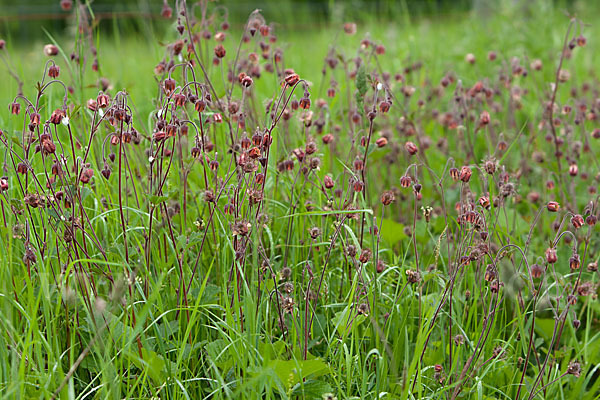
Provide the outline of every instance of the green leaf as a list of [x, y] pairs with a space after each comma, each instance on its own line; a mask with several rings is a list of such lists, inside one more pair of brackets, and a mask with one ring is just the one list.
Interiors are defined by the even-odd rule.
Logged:
[[150, 351], [142, 347], [142, 358], [137, 354], [130, 351], [128, 355], [130, 360], [139, 368], [148, 375], [149, 378], [157, 385], [164, 383], [166, 379], [166, 363], [164, 359], [154, 351]]
[[149, 200], [150, 204], [157, 205], [166, 201], [167, 199], [168, 201], [168, 196], [162, 195], [163, 196], [152, 195], [150, 197], [149, 195]]
[[398, 242], [407, 238], [406, 234], [404, 232], [404, 225], [394, 221], [390, 219], [383, 219], [380, 234], [384, 242], [391, 246], [395, 245]]
[[343, 338], [365, 321], [366, 318], [365, 315], [357, 315], [354, 317], [351, 313], [348, 305], [345, 309], [336, 313], [332, 321], [338, 332]]
[[297, 383], [292, 391], [292, 395], [301, 396], [305, 396], [309, 398], [321, 398], [325, 394], [331, 392], [332, 390], [331, 386], [327, 383], [322, 381], [316, 380], [308, 380], [303, 384]]
[[310, 360], [274, 360], [269, 363], [269, 365], [275, 372], [283, 384], [292, 387], [301, 381], [301, 379], [312, 375], [314, 377], [320, 376], [330, 371], [329, 365], [319, 359], [312, 359]]

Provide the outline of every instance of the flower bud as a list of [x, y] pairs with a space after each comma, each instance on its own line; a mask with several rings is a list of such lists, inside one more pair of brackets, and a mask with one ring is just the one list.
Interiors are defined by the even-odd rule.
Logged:
[[554, 201], [550, 201], [547, 203], [547, 207], [548, 211], [553, 212], [557, 212], [560, 208], [560, 206], [558, 202]]
[[417, 146], [412, 142], [411, 143], [410, 141], [405, 143], [405, 149], [410, 155], [414, 155], [417, 154], [418, 150]]

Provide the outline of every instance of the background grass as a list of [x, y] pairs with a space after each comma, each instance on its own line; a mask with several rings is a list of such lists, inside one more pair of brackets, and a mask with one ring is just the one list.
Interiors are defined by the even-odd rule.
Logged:
[[[548, 190], [543, 183], [558, 173], [551, 147], [537, 130], [555, 73], [569, 19], [562, 10], [566, 7], [584, 21], [588, 46], [575, 50], [568, 64], [572, 79], [558, 91], [558, 104], [574, 103], [568, 90], [588, 81], [597, 89], [598, 40], [596, 3], [496, 2], [492, 12], [482, 9], [449, 17], [413, 17], [394, 2], [395, 20], [386, 20], [361, 14], [357, 36], [344, 35], [340, 24], [356, 12], [332, 14], [328, 24], [286, 29], [287, 20], [277, 21], [278, 46], [284, 50], [285, 64], [309, 82], [313, 107], [335, 77], [340, 95], [330, 100], [325, 132], [343, 126], [335, 151], [317, 141], [322, 168], [306, 175], [276, 172], [276, 164], [307, 143], [304, 129], [297, 120], [276, 129], [264, 194], [265, 224], [254, 223], [244, 263], [235, 261], [233, 217], [220, 211], [210, 221], [210, 206], [204, 199], [203, 166], [188, 155], [193, 139], [181, 138], [184, 152], [176, 153], [162, 193], [147, 189], [149, 140], [127, 148], [131, 173], [123, 172], [125, 190], [118, 190], [116, 166], [110, 180], [102, 179], [103, 152], [101, 139], [94, 139], [90, 154], [95, 174], [92, 186], [81, 186], [81, 201], [108, 259], [78, 232], [77, 239], [89, 245], [89, 258], [76, 253], [64, 240], [61, 217], [23, 205], [23, 197], [6, 148], [3, 152], [11, 189], [2, 195], [3, 218], [0, 259], [0, 392], [4, 398], [49, 398], [58, 390], [59, 398], [323, 398], [450, 398], [458, 386], [464, 399], [515, 398], [530, 340], [535, 348], [526, 368], [521, 398], [530, 391], [547, 355], [550, 361], [542, 373], [545, 387], [534, 398], [593, 399], [600, 398], [597, 273], [584, 271], [582, 279], [593, 284], [593, 295], [582, 296], [569, 313], [561, 314], [578, 272], [569, 270], [570, 245], [560, 244], [556, 268], [543, 276], [539, 303], [515, 250], [497, 264], [502, 287], [497, 298], [484, 278], [489, 259], [469, 263], [454, 284], [452, 277], [462, 257], [473, 250], [475, 230], [462, 231], [453, 204], [465, 200], [465, 186], [477, 194], [497, 194], [498, 174], [490, 178], [474, 168], [472, 183], [461, 186], [446, 176], [444, 196], [439, 193], [434, 176], [423, 167], [416, 175], [423, 185], [423, 200], [414, 205], [411, 189], [400, 189], [399, 180], [413, 160], [401, 150], [406, 138], [396, 126], [405, 118], [419, 122], [421, 136], [432, 138], [426, 164], [440, 177], [450, 156], [458, 166], [478, 164], [494, 154], [516, 185], [519, 197], [485, 213], [491, 246], [512, 243], [524, 247], [533, 231], [526, 255], [530, 263], [544, 264], [544, 252], [555, 235], [553, 214], [536, 215], [548, 199], [559, 199], [564, 208], [579, 213], [593, 197], [586, 192], [598, 170], [595, 141], [578, 165], [590, 178]], [[61, 78], [75, 89], [68, 101], [76, 107], [97, 96], [100, 77], [109, 79], [111, 96], [123, 88], [128, 93], [136, 129], [149, 137], [155, 126], [160, 79], [153, 70], [177, 35], [172, 21], [138, 21], [135, 29], [115, 19], [94, 31], [100, 69], [92, 72], [90, 60], [81, 68], [67, 60], [77, 38], [74, 31], [43, 33], [47, 36], [24, 43], [7, 33], [10, 61], [25, 83], [24, 94], [31, 99], [38, 95], [34, 84], [43, 79], [43, 44], [56, 41], [62, 50], [55, 60], [61, 67]], [[362, 149], [345, 142], [347, 114], [359, 87], [339, 68], [322, 78], [323, 62], [332, 48], [349, 58], [361, 55], [358, 44], [364, 36], [384, 45], [387, 53], [366, 65], [371, 77], [381, 70], [394, 74], [419, 61], [424, 66], [406, 77], [417, 90], [416, 98], [394, 103], [390, 115], [374, 126], [376, 138], [389, 129], [400, 148]], [[472, 133], [474, 155], [468, 154], [465, 138], [440, 127], [430, 115], [431, 109], [452, 109], [453, 91], [429, 102], [423, 112], [416, 103], [450, 70], [467, 89], [480, 80], [494, 83], [515, 56], [525, 66], [538, 57], [545, 64], [541, 72], [514, 78], [513, 85], [528, 89], [521, 108], [511, 111], [506, 93], [497, 97], [505, 107], [494, 115], [496, 136]], [[388, 266], [378, 275], [373, 260], [363, 266], [343, 251], [351, 243], [360, 249], [360, 223], [346, 219], [319, 186], [326, 173], [346, 188], [353, 157], [369, 150], [368, 197], [353, 196], [354, 204], [370, 218], [382, 223], [379, 236], [366, 231], [365, 244]], [[281, 90], [279, 77], [265, 73], [253, 86], [251, 107], [262, 114], [267, 102]], [[598, 258], [597, 227], [577, 234], [583, 269]], [[275, 283], [292, 283], [293, 312], [285, 315], [286, 333], [279, 327]], [[24, 119], [0, 108], [0, 128], [9, 142], [18, 146]], [[76, 141], [85, 149], [93, 113], [70, 111]], [[218, 126], [210, 131], [222, 169], [229, 163], [227, 129]], [[182, 204], [184, 175], [179, 162], [193, 165], [187, 178], [187, 216], [175, 212], [169, 220], [161, 209]], [[41, 100], [43, 120], [62, 103], [63, 89], [56, 85]], [[0, 104], [11, 104], [19, 87], [7, 76], [0, 88]], [[121, 195], [125, 203], [129, 257], [126, 263], [118, 203]], [[393, 188], [406, 192], [384, 211], [378, 199], [382, 191]], [[449, 222], [440, 213], [426, 224], [420, 206], [442, 207], [448, 207]], [[243, 28], [236, 25], [224, 43], [231, 58]], [[155, 210], [149, 264], [144, 253], [150, 210]], [[221, 97], [225, 94], [220, 67], [206, 65]], [[38, 261], [28, 268], [22, 260], [27, 245], [34, 247]], [[49, 163], [32, 154], [31, 161], [41, 180]], [[563, 374], [575, 359], [582, 363], [581, 377]], [[180, 294], [181, 279], [192, 282], [185, 306]], [[205, 229], [209, 231], [196, 273], [193, 268]], [[498, 137], [515, 144], [505, 153], [495, 151]], [[460, 376], [472, 353], [481, 351], [466, 377]], [[421, 283], [409, 284], [407, 270], [421, 270]], [[325, 280], [316, 303], [305, 302], [314, 295], [321, 272]], [[533, 151], [544, 151], [547, 163], [531, 163]], [[307, 349], [304, 344], [305, 326], [315, 312]], [[365, 114], [354, 140], [369, 132]], [[448, 140], [448, 151], [436, 150], [435, 143], [443, 136]], [[69, 144], [68, 132], [61, 126], [56, 140]], [[489, 50], [498, 52], [497, 63], [485, 62]], [[541, 202], [527, 201], [527, 193], [539, 191]], [[553, 340], [560, 322], [566, 321], [558, 344]], [[308, 229], [318, 226], [322, 235], [312, 241]], [[463, 61], [467, 52], [478, 58], [473, 66]], [[286, 265], [293, 270], [289, 280], [281, 276]], [[452, 300], [444, 302], [446, 288], [453, 287]], [[218, 202], [219, 211], [231, 200], [227, 195]], [[564, 132], [569, 145], [581, 138]], [[589, 120], [583, 130], [592, 131], [597, 123]], [[451, 346], [460, 333], [465, 344]], [[433, 366], [442, 365], [442, 383]], [[367, 313], [357, 313], [362, 303], [368, 304]], [[528, 160], [529, 173], [518, 174]], [[274, 276], [262, 264], [266, 257]], [[101, 126], [105, 136], [115, 129]], [[210, 53], [213, 41], [201, 50]], [[412, 249], [418, 246], [419, 265]], [[27, 191], [39, 190], [31, 181]]]

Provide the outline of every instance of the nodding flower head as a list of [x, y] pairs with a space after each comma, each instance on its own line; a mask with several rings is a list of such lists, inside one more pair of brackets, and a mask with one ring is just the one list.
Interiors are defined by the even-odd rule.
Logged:
[[557, 262], [557, 256], [556, 249], [554, 248], [548, 248], [545, 253], [547, 263], [553, 264]]
[[567, 371], [568, 374], [573, 375], [576, 377], [579, 377], [581, 372], [581, 366], [579, 362], [575, 361], [571, 361], [568, 366]]
[[215, 47], [214, 52], [215, 56], [220, 59], [224, 58], [226, 54], [226, 50], [224, 46], [221, 44], [219, 44]]
[[51, 65], [48, 70], [48, 76], [52, 78], [57, 78], [59, 75], [60, 74], [60, 70], [59, 66], [55, 65]]
[[571, 271], [579, 270], [581, 263], [579, 255], [575, 253], [570, 259], [569, 262], [569, 264]]
[[584, 221], [583, 217], [579, 214], [575, 214], [571, 219], [571, 223], [575, 229], [578, 229], [584, 225]]
[[531, 274], [532, 278], [537, 279], [541, 277], [543, 273], [543, 268], [539, 264], [535, 263], [531, 266]]
[[403, 188], [407, 188], [410, 186], [412, 182], [412, 178], [408, 175], [405, 175], [400, 178], [400, 184]]
[[[100, 108], [104, 108], [108, 107], [110, 101], [109, 96], [103, 93], [101, 93], [97, 98], [96, 102], [98, 107]], [[88, 105], [89, 107], [89, 103], [88, 101]]]
[[387, 138], [383, 137], [381, 137], [377, 139], [375, 143], [376, 143], [377, 147], [381, 148], [386, 146], [388, 143], [388, 142]]
[[559, 211], [560, 207], [560, 205], [558, 202], [554, 201], [550, 201], [547, 203], [547, 207], [548, 211], [552, 212], [556, 212]]
[[175, 89], [176, 85], [176, 81], [175, 80], [171, 78], [168, 78], [164, 80], [163, 85], [163, 89], [166, 95], [169, 96], [172, 94]]
[[58, 54], [59, 50], [57, 46], [53, 44], [48, 44], [46, 45], [45, 45], [43, 50], [45, 55], [51, 57], [49, 56], [54, 56]]
[[299, 75], [295, 73], [292, 71], [291, 73], [287, 74], [286, 75], [284, 80], [287, 85], [289, 86], [293, 86], [300, 80]]
[[411, 143], [410, 141], [405, 143], [405, 149], [410, 155], [414, 155], [417, 154], [418, 150], [417, 146], [412, 142]]
[[10, 104], [10, 106], [11, 114], [16, 115], [18, 115], [20, 112], [21, 107], [19, 103], [15, 102], [14, 102]]
[[459, 179], [463, 182], [467, 183], [470, 179], [472, 174], [472, 170], [467, 166], [463, 166], [460, 171]]
[[161, 11], [161, 16], [166, 19], [170, 19], [172, 16], [172, 9], [168, 4], [166, 0], [165, 0]]
[[394, 191], [388, 190], [386, 191], [384, 191], [381, 196], [381, 201], [383, 205], [387, 206], [391, 204], [395, 201], [395, 196], [393, 192]]

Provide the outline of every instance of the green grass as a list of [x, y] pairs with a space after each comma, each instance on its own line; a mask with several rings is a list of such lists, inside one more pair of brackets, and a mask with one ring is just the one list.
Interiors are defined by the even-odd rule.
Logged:
[[[305, 128], [297, 111], [274, 127], [262, 200], [250, 202], [256, 172], [243, 173], [232, 166], [231, 137], [242, 138], [231, 115], [224, 113], [222, 124], [204, 125], [217, 109], [213, 103], [199, 118], [192, 105], [174, 112], [178, 118], [191, 120], [187, 137], [179, 133], [161, 144], [149, 141], [157, 123], [157, 109], [166, 101], [158, 86], [166, 77], [152, 72], [177, 36], [174, 25], [163, 38], [149, 22], [141, 35], [124, 35], [116, 22], [113, 31], [93, 32], [101, 70], [92, 72], [89, 44], [79, 53], [88, 58], [82, 67], [68, 60], [78, 36], [48, 34], [47, 42], [7, 44], [4, 54], [24, 82], [24, 95], [35, 102], [47, 58], [41, 48], [54, 40], [62, 50], [54, 59], [61, 69], [60, 79], [74, 90], [69, 96], [69, 125], [50, 126], [58, 154], [64, 153], [69, 176], [46, 187], [54, 156], [28, 151], [32, 171], [25, 177], [14, 166], [26, 152], [22, 133], [28, 129], [24, 102], [20, 115], [11, 115], [8, 108], [19, 88], [2, 67], [0, 122], [3, 158], [9, 189], [0, 195], [2, 209], [0, 267], [0, 394], [4, 398], [150, 398], [173, 399], [226, 398], [312, 399], [328, 398], [438, 399], [442, 398], [515, 399], [523, 373], [522, 399], [600, 399], [600, 345], [597, 273], [586, 270], [589, 262], [598, 261], [597, 227], [571, 228], [569, 212], [582, 214], [590, 201], [597, 216], [597, 195], [587, 191], [598, 184], [597, 140], [589, 137], [599, 122], [559, 112], [565, 104], [596, 110], [599, 29], [593, 3], [572, 10], [585, 24], [586, 47], [576, 48], [565, 64], [572, 78], [558, 87], [558, 136], [565, 141], [563, 152], [580, 167], [576, 178], [569, 176], [565, 157], [558, 166], [553, 143], [545, 141], [543, 104], [549, 100], [569, 19], [559, 7], [540, 1], [527, 6], [501, 2], [494, 15], [468, 14], [447, 18], [411, 19], [383, 22], [364, 18], [354, 36], [345, 35], [339, 23], [296, 31], [275, 25], [285, 68], [293, 68], [309, 85], [313, 123]], [[120, 125], [100, 124], [92, 136], [90, 127], [99, 116], [86, 108], [87, 99], [97, 97], [100, 77], [110, 80], [109, 95], [126, 90], [134, 127], [143, 137], [140, 144], [110, 145], [110, 135], [120, 132]], [[280, 78], [264, 71], [247, 92], [235, 85], [232, 98], [244, 101], [248, 137], [271, 126], [269, 114], [282, 90]], [[489, 101], [468, 99], [467, 116], [456, 130], [442, 126], [432, 112], [462, 113], [454, 98], [459, 82], [467, 89], [479, 81], [499, 91]], [[480, 212], [486, 228], [458, 224], [457, 202], [476, 204], [481, 195], [499, 196], [505, 172], [513, 188], [504, 201]], [[371, 147], [360, 146], [360, 138], [369, 134], [368, 113], [381, 71], [390, 72], [391, 111], [375, 117]], [[215, 41], [200, 41], [200, 55], [219, 98], [227, 98], [226, 71], [210, 62]], [[57, 189], [73, 194], [73, 206], [33, 207], [24, 203], [24, 193], [53, 195]], [[292, 150], [304, 147], [314, 137], [321, 166], [302, 175]], [[196, 131], [202, 129], [215, 147], [206, 156], [220, 163], [216, 173], [191, 153]], [[364, 66], [351, 80], [340, 63], [322, 75], [325, 59], [334, 49], [342, 60], [360, 56]], [[38, 109], [44, 122], [62, 103], [64, 89], [55, 83], [41, 98]], [[366, 195], [352, 192], [351, 176], [360, 177], [354, 162], [367, 152]], [[420, 61], [423, 67], [405, 74], [406, 85], [416, 88], [414, 96], [405, 98], [393, 75]], [[82, 184], [71, 167], [77, 161], [78, 174], [89, 143], [91, 184]], [[242, 28], [227, 33], [225, 62], [232, 64]], [[543, 253], [564, 230], [571, 241], [556, 242], [559, 262], [549, 266]], [[470, 164], [473, 174], [468, 184], [451, 180], [448, 169]], [[385, 54], [377, 56], [358, 48], [363, 37], [385, 45]], [[421, 184], [422, 199], [400, 184], [400, 177], [409, 174]], [[341, 200], [320, 186], [328, 173], [343, 190]], [[567, 306], [567, 295], [575, 291], [577, 282], [591, 285], [591, 294], [576, 296], [576, 304]], [[531, 279], [519, 248], [529, 263], [549, 267], [541, 278]], [[476, 132], [475, 124], [482, 110], [490, 111], [492, 124]], [[527, 77], [510, 75], [513, 56], [528, 70]], [[457, 80], [436, 97], [441, 78], [451, 71]], [[494, 175], [476, 167], [493, 156], [499, 163]], [[383, 208], [379, 196], [393, 188], [396, 202]], [[574, 250], [581, 258], [581, 270], [571, 271], [568, 262]], [[406, 141], [418, 143], [419, 156], [410, 157], [403, 148]], [[485, 277], [489, 264], [498, 276], [499, 291]], [[293, 171], [278, 171], [278, 162], [295, 158]], [[561, 202], [558, 215], [545, 210], [549, 199]], [[254, 42], [242, 46], [241, 59], [260, 47]], [[566, 372], [573, 360], [581, 364], [580, 377]], [[368, 263], [358, 261], [363, 247], [373, 251]], [[332, 78], [337, 83], [335, 98], [325, 97]], [[349, 116], [358, 109], [362, 122], [350, 125]], [[372, 143], [385, 134], [389, 143], [380, 149]], [[530, 61], [542, 59], [542, 71], [531, 71]], [[207, 188], [219, 197], [216, 203], [205, 201]], [[336, 141], [326, 146], [320, 138], [333, 132]], [[248, 235], [240, 234], [238, 222], [250, 223]], [[184, 80], [180, 66], [171, 76], [180, 84]], [[376, 273], [376, 259], [385, 261], [385, 271]], [[24, 262], [28, 247], [35, 255], [35, 262]], [[476, 55], [475, 65], [464, 62], [467, 52]], [[564, 217], [564, 225], [557, 233], [551, 225]], [[409, 282], [413, 270], [421, 273], [418, 283]], [[488, 51], [497, 51], [497, 61], [486, 61]], [[105, 164], [111, 168], [110, 180], [101, 176]], [[196, 80], [205, 82], [201, 69], [195, 65]], [[502, 73], [510, 78], [510, 88], [503, 87]], [[327, 99], [327, 107], [317, 108], [319, 98]], [[224, 211], [232, 203], [239, 216]], [[425, 207], [432, 207], [431, 218], [424, 218]], [[296, 87], [295, 98], [302, 98], [302, 86]], [[500, 141], [508, 143], [505, 151], [497, 150]], [[411, 122], [418, 134], [408, 136]], [[589, 140], [590, 151], [578, 150]], [[321, 233], [312, 239], [312, 227]]]

